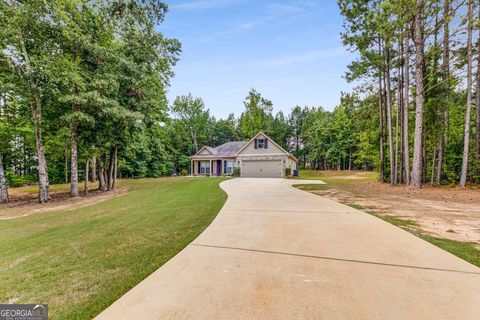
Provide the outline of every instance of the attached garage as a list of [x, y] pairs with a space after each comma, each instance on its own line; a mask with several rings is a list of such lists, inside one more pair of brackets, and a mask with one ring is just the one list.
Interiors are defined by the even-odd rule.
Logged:
[[191, 157], [191, 163], [192, 175], [204, 175], [208, 176], [229, 175], [238, 174], [238, 168], [242, 177], [269, 178], [283, 178], [288, 172], [284, 169], [288, 168], [291, 169], [288, 175], [292, 176], [297, 168], [297, 159], [261, 131], [249, 141], [230, 141], [214, 148], [209, 146], [202, 147], [195, 155]]
[[282, 178], [282, 160], [243, 160], [241, 168], [241, 177], [250, 177], [273, 178]]

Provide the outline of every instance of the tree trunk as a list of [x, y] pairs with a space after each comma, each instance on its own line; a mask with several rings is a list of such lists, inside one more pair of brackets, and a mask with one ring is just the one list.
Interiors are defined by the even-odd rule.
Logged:
[[101, 156], [102, 155], [98, 155], [98, 161], [97, 159], [98, 169], [99, 185], [98, 189], [101, 191], [106, 191], [106, 189], [105, 172]]
[[8, 188], [6, 180], [4, 171], [3, 158], [3, 154], [0, 153], [0, 203], [8, 203], [10, 199], [9, 198]]
[[89, 174], [89, 159], [87, 158], [85, 167], [84, 178], [84, 195], [85, 197], [88, 196], [88, 192]]
[[96, 158], [94, 155], [91, 160], [92, 165], [91, 168], [91, 178], [92, 182], [96, 182], [97, 178], [97, 174], [96, 169], [97, 171], [96, 164]]
[[47, 165], [43, 148], [42, 136], [41, 121], [41, 100], [38, 87], [36, 85], [33, 89], [34, 104], [32, 110], [34, 120], [35, 132], [35, 139], [38, 162], [39, 188], [39, 195], [38, 199], [40, 203], [44, 203], [50, 200], [48, 174]]
[[423, 149], [423, 124], [424, 102], [424, 74], [423, 70], [424, 62], [424, 52], [423, 54], [424, 39], [423, 20], [424, 0], [417, 0], [417, 11], [414, 18], [415, 26], [414, 39], [416, 56], [415, 59], [416, 96], [415, 132], [414, 137], [414, 148], [411, 179], [411, 185], [417, 188], [420, 188], [422, 184], [422, 167], [423, 161], [422, 157]]
[[405, 178], [405, 184], [408, 185], [410, 184], [410, 164], [409, 141], [409, 71], [410, 67], [409, 60], [409, 47], [410, 43], [407, 30], [404, 41], [404, 71], [403, 69], [404, 74], [403, 79], [404, 83], [403, 88], [404, 92], [403, 99], [403, 138], [402, 137], [403, 143], [404, 166]]
[[353, 148], [349, 147], [349, 155], [348, 166], [348, 170], [351, 171], [352, 169], [352, 149]]
[[433, 157], [432, 161], [431, 174], [431, 179], [430, 183], [433, 187], [435, 179], [434, 180], [435, 169], [436, 155], [437, 151], [436, 148], [436, 144], [434, 144]]
[[65, 147], [65, 159], [64, 170], [64, 174], [65, 178], [64, 179], [65, 183], [68, 183], [68, 153], [67, 149], [69, 148]]
[[462, 168], [460, 181], [460, 185], [463, 189], [466, 185], [468, 167], [469, 153], [470, 127], [471, 115], [472, 93], [472, 50], [473, 17], [473, 9], [474, 5], [473, 0], [468, 1], [468, 10], [467, 17], [468, 21], [467, 42], [467, 104], [465, 114], [464, 142], [464, 146], [462, 164]]
[[379, 101], [379, 110], [380, 132], [380, 162], [379, 166], [380, 176], [380, 181], [383, 182], [385, 181], [384, 168], [384, 139], [383, 118], [383, 98], [382, 77], [380, 72], [378, 85], [379, 87], [379, 95], [378, 93]]
[[107, 189], [110, 190], [112, 189], [113, 178], [114, 164], [114, 148], [111, 148], [110, 155], [108, 171], [107, 184]]
[[[480, 27], [479, 29], [479, 35], [477, 51], [477, 63], [476, 86], [476, 117], [475, 124], [476, 128], [475, 143], [475, 151], [476, 173], [478, 175], [480, 175]], [[479, 12], [478, 21], [480, 21], [480, 7]]]
[[77, 129], [78, 131], [77, 125], [72, 125], [71, 136], [71, 162], [70, 185], [70, 197], [76, 197], [79, 195], [78, 184], [78, 134]]
[[391, 88], [390, 65], [390, 60], [389, 56], [390, 50], [387, 46], [384, 50], [384, 56], [385, 78], [386, 101], [387, 121], [387, 129], [389, 149], [389, 154], [390, 176], [390, 184], [395, 186], [395, 181], [396, 171], [394, 157], [393, 133], [392, 126], [392, 101]]
[[117, 147], [115, 147], [114, 156], [113, 176], [112, 181], [112, 185], [111, 189], [113, 190], [115, 187], [116, 180], [117, 176]]
[[[402, 102], [403, 97], [402, 88], [402, 76], [403, 76], [401, 63], [398, 67], [398, 78], [397, 99], [396, 103], [395, 138], [395, 174], [393, 184], [396, 185], [399, 179], [397, 169], [398, 171], [399, 155], [399, 121]], [[402, 43], [400, 40], [398, 45], [399, 51], [400, 55], [402, 51]]]
[[445, 0], [444, 5], [444, 18], [443, 43], [442, 64], [443, 82], [446, 87], [443, 105], [441, 109], [440, 120], [440, 129], [438, 157], [436, 180], [437, 185], [441, 183], [443, 173], [444, 151], [446, 143], [445, 141], [446, 127], [446, 113], [449, 107], [450, 93], [449, 95], [450, 87], [450, 79], [449, 75], [450, 71], [449, 65], [450, 61], [450, 33], [449, 28], [450, 4], [450, 0]]
[[195, 147], [195, 153], [198, 153], [199, 149], [198, 147], [197, 136], [195, 132], [194, 133], [193, 129], [190, 129], [190, 130], [192, 141]]

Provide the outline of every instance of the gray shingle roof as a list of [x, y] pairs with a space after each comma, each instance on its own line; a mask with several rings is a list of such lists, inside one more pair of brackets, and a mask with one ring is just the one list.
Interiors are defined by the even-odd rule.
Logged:
[[228, 142], [214, 148], [211, 149], [214, 149], [210, 151], [213, 151], [213, 155], [224, 156], [234, 156], [237, 152], [241, 148], [248, 142], [246, 141], [235, 141], [231, 142]]

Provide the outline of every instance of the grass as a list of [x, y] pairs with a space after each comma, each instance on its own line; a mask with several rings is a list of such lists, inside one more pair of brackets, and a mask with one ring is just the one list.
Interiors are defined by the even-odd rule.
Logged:
[[[428, 242], [476, 266], [480, 267], [480, 250], [472, 243], [458, 241], [431, 236], [423, 232], [418, 228], [418, 224], [414, 221], [408, 219], [404, 219], [385, 214], [379, 214], [356, 204], [348, 203], [343, 203], [354, 208], [365, 212], [403, 229]], [[327, 175], [322, 171], [300, 170], [300, 178], [308, 180], [320, 179], [327, 184], [299, 184], [294, 186], [302, 190], [308, 191], [325, 190], [336, 187], [342, 184], [371, 181], [375, 179], [376, 173], [371, 173], [364, 176], [366, 180], [342, 178], [348, 174], [340, 172], [338, 175]]]
[[118, 183], [129, 188], [128, 193], [97, 204], [66, 212], [62, 211], [41, 214], [12, 220], [0, 221], [0, 303], [49, 303], [50, 319], [90, 319], [101, 311], [180, 251], [208, 226], [219, 211], [227, 196], [219, 187], [219, 183], [225, 179], [187, 178], [177, 178], [146, 179], [123, 181]]
[[361, 176], [356, 177], [356, 179], [351, 179], [352, 171], [333, 171], [332, 175], [332, 171], [310, 170], [304, 170], [299, 171], [299, 179], [306, 180], [321, 180], [328, 184], [349, 184], [353, 183], [373, 181], [377, 180], [378, 176], [377, 172], [366, 171], [368, 172], [355, 172], [356, 174], [361, 173]]

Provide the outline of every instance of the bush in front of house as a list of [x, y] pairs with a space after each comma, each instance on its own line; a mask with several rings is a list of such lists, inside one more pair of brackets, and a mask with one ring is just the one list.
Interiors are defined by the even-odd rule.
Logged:
[[180, 173], [182, 176], [186, 176], [188, 173], [189, 172], [185, 169], [182, 169], [180, 172]]
[[239, 167], [235, 167], [234, 166], [233, 171], [231, 175], [233, 177], [240, 177], [240, 169]]
[[285, 177], [290, 177], [292, 173], [292, 169], [290, 168], [285, 168]]

